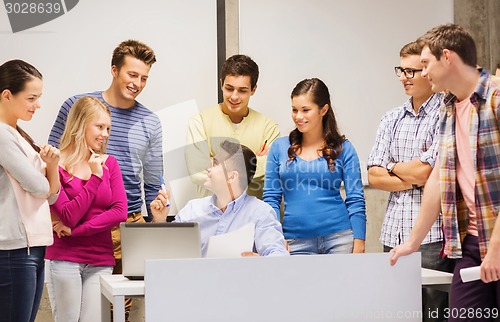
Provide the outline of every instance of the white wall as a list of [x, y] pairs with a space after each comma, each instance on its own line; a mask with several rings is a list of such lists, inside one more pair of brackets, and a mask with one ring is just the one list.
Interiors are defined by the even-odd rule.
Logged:
[[[0, 64], [11, 59], [22, 59], [28, 61], [40, 70], [44, 77], [44, 86], [41, 109], [37, 111], [32, 121], [19, 124], [40, 144], [46, 142], [59, 108], [65, 99], [75, 94], [107, 89], [111, 82], [110, 65], [113, 50], [123, 40], [136, 39], [146, 43], [155, 50], [157, 61], [151, 69], [147, 86], [137, 99], [147, 107], [161, 115], [164, 134], [164, 155], [165, 177], [169, 185], [178, 187], [174, 194], [173, 213], [195, 194], [194, 185], [190, 184], [184, 164], [183, 148], [185, 141], [188, 118], [200, 108], [209, 107], [217, 102], [217, 68], [216, 1], [198, 0], [181, 1], [175, 0], [151, 0], [144, 2], [128, 0], [82, 0], [73, 9], [62, 16], [40, 26], [18, 33], [12, 33], [4, 6], [0, 6]], [[185, 111], [178, 111], [186, 102], [190, 109]]]
[[[37, 27], [18, 33], [12, 33], [4, 6], [0, 6], [0, 62], [18, 58], [28, 61], [40, 70], [44, 76], [44, 88], [42, 102], [42, 109], [37, 112], [33, 120], [24, 126], [37, 142], [45, 142], [62, 102], [71, 95], [92, 91], [107, 89], [111, 81], [110, 65], [113, 50], [122, 40], [135, 39], [145, 42], [155, 50], [157, 61], [152, 67], [147, 86], [137, 99], [155, 112], [178, 103], [194, 99], [200, 107], [210, 106], [217, 101], [216, 18], [216, 1], [196, 0], [185, 1], [167, 0], [150, 0], [146, 2], [140, 2], [129, 0], [85, 0], [79, 2], [75, 8], [59, 18]], [[168, 124], [175, 127], [177, 123], [173, 121]]]
[[379, 121], [385, 112], [403, 103], [407, 98], [394, 72], [394, 67], [399, 65], [399, 51], [403, 45], [415, 39], [433, 26], [453, 21], [453, 0], [375, 0], [272, 0], [240, 0], [240, 51], [251, 56], [259, 65], [261, 74], [257, 91], [251, 101], [252, 107], [271, 116], [279, 123], [283, 135], [287, 135], [292, 130], [290, 94], [295, 85], [304, 78], [319, 77], [329, 86], [333, 104], [341, 131], [352, 141], [359, 155], [363, 171], [374, 142]]
[[[199, 108], [211, 106], [217, 101], [216, 19], [216, 1], [198, 0], [181, 1], [173, 0], [150, 0], [141, 2], [129, 0], [81, 0], [73, 9], [57, 19], [23, 32], [12, 33], [4, 6], [0, 6], [0, 63], [17, 58], [28, 61], [40, 70], [44, 76], [44, 88], [41, 108], [29, 124], [21, 124], [34, 138], [37, 142], [45, 143], [60, 106], [65, 99], [75, 94], [91, 91], [107, 89], [111, 81], [110, 64], [113, 49], [122, 41], [128, 39], [136, 39], [144, 42], [155, 50], [158, 62], [152, 66], [147, 86], [137, 99], [153, 111], [159, 111], [175, 104], [195, 99]], [[185, 137], [185, 128], [178, 125], [179, 137]], [[173, 119], [167, 126], [177, 127], [177, 123]]]
[[[399, 49], [406, 43], [414, 39], [433, 26], [453, 20], [453, 0], [424, 0], [417, 2], [410, 0], [272, 0], [240, 0], [240, 51], [253, 57], [260, 66], [261, 73], [257, 91], [251, 101], [251, 106], [277, 120], [284, 136], [292, 129], [289, 95], [295, 84], [304, 78], [318, 77], [324, 80], [331, 90], [333, 103], [341, 129], [357, 148], [363, 169], [374, 141], [377, 126], [384, 112], [401, 104], [406, 98], [393, 69], [399, 62]], [[197, 108], [210, 107], [217, 101], [216, 0], [150, 0], [141, 3], [129, 0], [82, 0], [68, 13], [43, 25], [18, 33], [12, 34], [4, 6], [0, 6], [0, 62], [16, 58], [24, 59], [36, 66], [44, 75], [43, 107], [28, 124], [20, 124], [40, 143], [45, 142], [61, 103], [69, 96], [83, 92], [106, 89], [110, 83], [110, 60], [113, 49], [122, 40], [134, 38], [149, 44], [156, 52], [158, 61], [152, 68], [148, 84], [138, 100], [154, 111], [160, 112], [171, 106], [185, 106], [181, 103], [195, 101]], [[185, 138], [186, 112], [179, 121], [174, 111], [165, 113], [175, 118], [161, 121], [165, 128], [165, 159], [175, 149], [173, 157], [178, 158], [178, 148]], [[178, 179], [177, 173], [184, 177], [185, 172], [169, 169], [166, 163], [166, 175]]]

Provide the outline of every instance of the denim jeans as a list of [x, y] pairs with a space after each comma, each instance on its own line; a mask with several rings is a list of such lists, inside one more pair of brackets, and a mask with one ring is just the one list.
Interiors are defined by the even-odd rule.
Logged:
[[[422, 288], [422, 305], [423, 321], [428, 322], [447, 321], [446, 315], [446, 310], [448, 310], [448, 301], [449, 303], [448, 293], [442, 291], [429, 288]], [[436, 270], [452, 273], [453, 271], [455, 260], [446, 257], [442, 258], [441, 253], [443, 242], [435, 242], [421, 245], [418, 251], [421, 253], [421, 267]], [[392, 248], [384, 245], [384, 251], [389, 252]]]
[[39, 247], [30, 247], [28, 256], [28, 249], [26, 248], [11, 250], [0, 250], [0, 322], [9, 322], [13, 321], [20, 322], [33, 322], [37, 314], [43, 290], [44, 276], [44, 266], [45, 246]]
[[352, 253], [354, 240], [352, 230], [351, 229], [335, 233], [329, 235], [309, 238], [305, 238], [287, 239], [290, 249], [290, 255], [295, 255], [329, 254], [345, 254]]
[[100, 288], [99, 277], [102, 275], [111, 275], [113, 266], [95, 266], [67, 261], [48, 260], [47, 286], [52, 309], [55, 322], [93, 322], [101, 320]]

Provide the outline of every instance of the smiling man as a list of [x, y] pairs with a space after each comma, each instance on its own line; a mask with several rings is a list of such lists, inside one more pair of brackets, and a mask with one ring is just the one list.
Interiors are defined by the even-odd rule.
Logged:
[[[59, 146], [60, 138], [64, 130], [68, 113], [75, 101], [84, 96], [95, 96], [109, 106], [111, 113], [111, 134], [108, 140], [107, 153], [116, 158], [121, 170], [127, 195], [128, 207], [128, 222], [145, 222], [141, 211], [143, 203], [143, 188], [148, 212], [147, 219], [152, 219], [149, 205], [154, 199], [161, 188], [159, 178], [163, 173], [162, 132], [161, 123], [157, 115], [135, 100], [146, 86], [151, 66], [156, 62], [154, 51], [146, 45], [136, 40], [126, 40], [119, 44], [114, 50], [111, 62], [112, 83], [107, 90], [77, 95], [69, 98], [63, 103], [50, 134], [49, 143], [55, 146]], [[121, 259], [120, 232], [117, 226], [112, 232], [116, 265], [114, 273], [121, 273]], [[127, 317], [130, 307], [130, 302], [126, 304]], [[143, 178], [141, 182], [141, 173]]]
[[[256, 171], [256, 154], [247, 147], [230, 141], [223, 141], [219, 147], [219, 151], [212, 159], [212, 165], [206, 169], [207, 174], [204, 186], [213, 194], [208, 197], [193, 199], [176, 215], [175, 222], [197, 222], [200, 227], [202, 251], [202, 255], [206, 256], [210, 237], [228, 233], [238, 230], [250, 223], [255, 226], [253, 251], [243, 252], [241, 256], [289, 256], [280, 222], [276, 218], [274, 210], [266, 203], [253, 196], [247, 195], [246, 190]], [[150, 204], [154, 215], [153, 222], [165, 222], [170, 209], [166, 204], [167, 192], [160, 191], [158, 197]]]
[[[403, 86], [406, 94], [410, 96], [403, 105], [386, 113], [382, 119], [378, 129], [376, 140], [368, 161], [368, 179], [371, 187], [391, 192], [389, 198], [380, 238], [386, 252], [407, 240], [419, 214], [423, 192], [423, 188], [436, 161], [438, 144], [438, 133], [439, 107], [443, 95], [433, 93], [430, 82], [422, 76], [422, 65], [420, 61], [421, 50], [415, 41], [404, 46], [400, 51], [400, 66], [395, 67], [395, 72]], [[426, 235], [419, 248], [422, 255], [422, 267], [449, 272], [453, 269], [453, 262], [446, 258], [442, 258], [440, 254], [443, 244], [443, 235], [441, 229], [442, 221], [440, 215], [432, 226], [430, 232]], [[443, 314], [448, 302], [447, 294], [438, 290], [424, 289], [423, 294], [423, 321], [431, 321], [428, 312], [439, 312]]]
[[[419, 38], [418, 43], [422, 49], [421, 60], [423, 67], [422, 75], [430, 81], [434, 91], [448, 91], [441, 109], [440, 122], [439, 157], [426, 185], [420, 214], [408, 240], [404, 244], [394, 247], [391, 261], [394, 265], [399, 257], [417, 251], [420, 244], [441, 211], [443, 218], [443, 228], [445, 239], [444, 253], [451, 258], [457, 258], [450, 290], [450, 312], [466, 311], [470, 313], [465, 316], [449, 315], [449, 321], [496, 321], [500, 307], [500, 229], [497, 218], [500, 206], [500, 154], [498, 148], [500, 141], [500, 133], [498, 124], [500, 105], [500, 89], [486, 70], [477, 70], [477, 54], [475, 42], [469, 32], [454, 23], [435, 27]], [[459, 273], [462, 268], [480, 266], [480, 280], [463, 283]], [[485, 312], [495, 312], [494, 316]]]
[[198, 197], [208, 196], [212, 194], [203, 186], [207, 175], [205, 171], [211, 164], [211, 158], [220, 151], [220, 143], [228, 139], [249, 147], [257, 156], [257, 169], [253, 180], [248, 187], [248, 194], [262, 199], [263, 181], [268, 150], [270, 145], [279, 135], [279, 129], [277, 124], [266, 116], [250, 108], [249, 103], [250, 98], [256, 91], [259, 72], [258, 66], [250, 57], [243, 55], [234, 55], [226, 60], [222, 67], [220, 83], [223, 94], [223, 102], [211, 108], [203, 110], [189, 121], [189, 125], [186, 152], [186, 162], [191, 179], [198, 187]]

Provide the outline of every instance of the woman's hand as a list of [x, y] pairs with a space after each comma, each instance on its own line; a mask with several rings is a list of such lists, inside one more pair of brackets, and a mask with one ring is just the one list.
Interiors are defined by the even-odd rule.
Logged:
[[45, 145], [40, 146], [40, 150], [39, 154], [41, 158], [47, 165], [47, 167], [57, 167], [59, 162], [60, 156], [60, 150], [48, 144], [47, 144]]
[[157, 197], [152, 201], [150, 205], [151, 211], [153, 215], [153, 222], [166, 222], [166, 219], [170, 209], [170, 206], [166, 204], [168, 204], [167, 199], [170, 199], [170, 195], [169, 191], [166, 191], [160, 190]]
[[92, 153], [88, 161], [92, 174], [93, 174], [99, 177], [102, 177], [103, 173], [103, 164], [104, 160], [102, 159], [101, 155], [96, 153]]
[[68, 237], [72, 235], [71, 230], [72, 229], [66, 226], [60, 221], [53, 221], [52, 228], [53, 226], [53, 231], [56, 232], [57, 236], [60, 238], [64, 236], [68, 236]]
[[364, 253], [365, 251], [365, 240], [355, 238], [354, 241], [353, 249], [353, 253]]

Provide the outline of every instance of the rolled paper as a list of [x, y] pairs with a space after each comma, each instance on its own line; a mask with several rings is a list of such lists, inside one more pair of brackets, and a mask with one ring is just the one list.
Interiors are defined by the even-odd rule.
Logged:
[[476, 266], [474, 267], [464, 268], [460, 270], [460, 274], [461, 278], [464, 283], [472, 281], [479, 280], [480, 278], [480, 266]]

